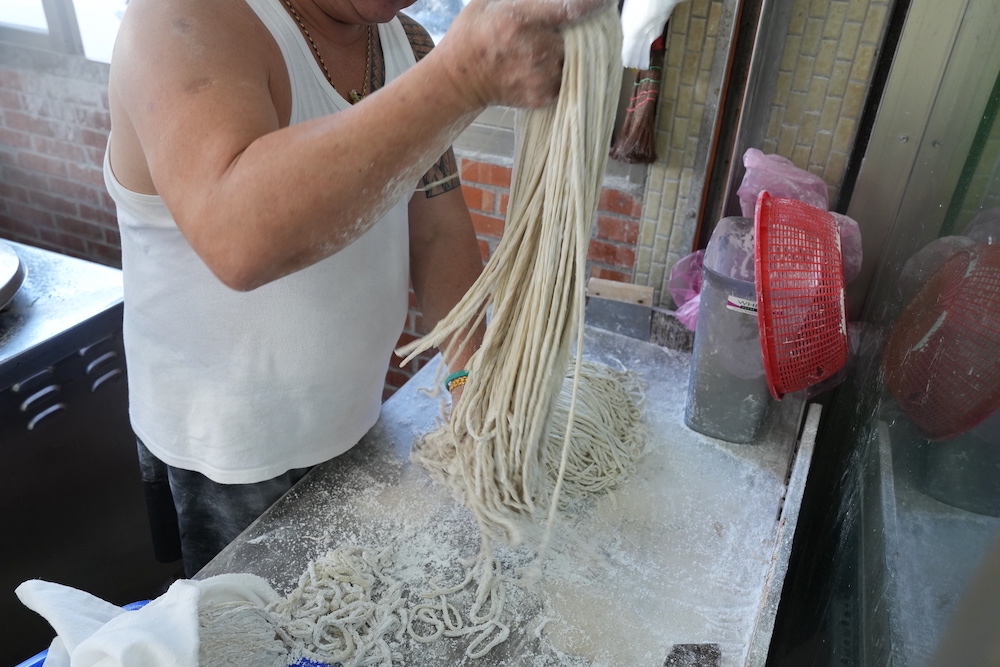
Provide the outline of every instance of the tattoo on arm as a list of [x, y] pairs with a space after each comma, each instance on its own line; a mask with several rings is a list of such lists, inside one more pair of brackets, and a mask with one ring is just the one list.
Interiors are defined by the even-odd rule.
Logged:
[[430, 52], [434, 45], [432, 38], [426, 30], [421, 25], [411, 18], [402, 13], [398, 13], [398, 17], [403, 27], [412, 49], [416, 60], [419, 61]]
[[456, 160], [453, 149], [449, 148], [436, 164], [430, 168], [422, 178], [419, 189], [425, 192], [427, 199], [444, 193], [461, 186]]
[[[460, 186], [457, 164], [453, 149], [449, 149], [439, 160], [422, 178], [419, 189], [424, 191], [427, 198], [442, 194]], [[432, 38], [418, 22], [400, 12], [398, 16], [409, 41], [416, 60], [419, 61], [430, 52], [434, 45]]]

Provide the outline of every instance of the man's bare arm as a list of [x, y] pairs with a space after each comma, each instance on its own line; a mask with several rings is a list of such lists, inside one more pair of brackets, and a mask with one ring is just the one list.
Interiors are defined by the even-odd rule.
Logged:
[[262, 28], [254, 17], [231, 11], [240, 1], [133, 0], [121, 27], [110, 88], [113, 115], [112, 164], [116, 170], [131, 163], [120, 155], [115, 144], [135, 136], [153, 184], [193, 247], [220, 279], [236, 289], [251, 289], [328, 257], [361, 236], [443, 155], [453, 140], [483, 107], [497, 103], [534, 107], [549, 102], [557, 92], [561, 52], [558, 26], [570, 19], [563, 2], [516, 0], [475, 0], [456, 20], [457, 30], [405, 74], [344, 112], [283, 128], [271, 96], [270, 72], [259, 49]]

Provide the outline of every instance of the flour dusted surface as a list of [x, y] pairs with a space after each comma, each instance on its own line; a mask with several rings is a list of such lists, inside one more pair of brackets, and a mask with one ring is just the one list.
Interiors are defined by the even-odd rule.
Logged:
[[[561, 666], [630, 664], [639, 667], [661, 667], [674, 643], [718, 643], [724, 667], [741, 665], [756, 628], [766, 616], [761, 602], [769, 586], [781, 585], [768, 577], [778, 535], [777, 515], [786, 499], [785, 481], [802, 403], [791, 397], [777, 405], [754, 445], [729, 445], [690, 431], [682, 425], [689, 355], [591, 328], [586, 333], [585, 355], [619, 370], [632, 369], [642, 378], [646, 395], [645, 421], [651, 438], [628, 481], [599, 501], [584, 502], [571, 530], [557, 530], [551, 542], [541, 583], [510, 593], [506, 601], [511, 637], [479, 661], [464, 657], [465, 644], [448, 640], [426, 645], [407, 640], [401, 648], [405, 665]], [[416, 590], [437, 573], [454, 582], [464, 574], [460, 559], [474, 559], [480, 546], [476, 520], [409, 458], [413, 441], [431, 428], [438, 415], [438, 400], [422, 390], [435, 386], [439, 361], [433, 361], [383, 407], [383, 418], [353, 451], [316, 469], [199, 575], [248, 571], [266, 578], [282, 596], [292, 590], [308, 562], [344, 545], [395, 546], [395, 575]], [[499, 548], [496, 555], [509, 572], [533, 563], [533, 551]]]

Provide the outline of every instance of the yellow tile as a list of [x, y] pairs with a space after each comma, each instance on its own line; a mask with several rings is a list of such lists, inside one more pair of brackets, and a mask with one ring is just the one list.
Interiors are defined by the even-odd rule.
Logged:
[[790, 154], [794, 149], [797, 139], [797, 126], [790, 125], [786, 125], [782, 127], [778, 137], [775, 153], [786, 156]]
[[[701, 140], [699, 134], [693, 134], [688, 137], [687, 147], [685, 148], [684, 161], [685, 167], [693, 170], [697, 159], [699, 145]], [[698, 126], [691, 124], [691, 126], [697, 133]]]
[[814, 67], [815, 74], [828, 77], [832, 74], [834, 65], [836, 61], [836, 56], [838, 45], [838, 41], [831, 39], [823, 39], [818, 50]]
[[828, 163], [832, 141], [832, 133], [823, 131], [817, 132], [813, 141], [810, 162], [811, 165], [820, 165], [824, 166]]
[[[639, 244], [644, 247], [648, 247], [651, 246], [654, 238], [657, 226], [654, 220], [654, 224], [643, 224], [640, 230], [640, 235]], [[651, 210], [661, 211], [659, 197], [657, 197], [655, 201], [656, 207], [653, 208], [654, 203], [652, 200], [647, 203], [646, 207]]]
[[801, 135], [807, 143], [798, 145], [794, 147], [792, 153], [789, 157], [794, 164], [799, 167], [804, 169], [804, 165], [808, 165], [811, 152], [811, 146], [809, 143], [810, 137], [805, 135]]
[[800, 35], [789, 35], [785, 42], [784, 48], [781, 60], [778, 68], [782, 71], [792, 72], [795, 71], [797, 62], [799, 55], [802, 38]]
[[789, 96], [789, 100], [785, 107], [785, 112], [784, 117], [785, 125], [792, 124], [798, 124], [802, 115], [805, 110], [805, 102], [806, 96], [804, 92], [794, 91]]
[[711, 0], [692, 0], [690, 4], [690, 12], [692, 17], [704, 18], [708, 16]]
[[848, 89], [844, 97], [842, 109], [842, 114], [856, 118], [860, 116], [868, 89], [868, 85], [855, 81], [848, 84]]
[[674, 223], [671, 216], [663, 216], [658, 227], [658, 233], [654, 238], [651, 248], [652, 257], [651, 257], [653, 265], [662, 264], [666, 256], [669, 244], [669, 234], [673, 232], [674, 227]]
[[701, 48], [705, 41], [707, 27], [705, 18], [700, 18], [692, 17], [688, 29], [688, 44]]
[[801, 36], [803, 32], [806, 21], [808, 17], [808, 9], [804, 6], [802, 0], [794, 0], [794, 5], [787, 33], [789, 37], [792, 36]]
[[765, 133], [765, 137], [773, 137], [778, 135], [783, 122], [784, 108], [776, 106], [771, 108], [771, 110], [767, 127]]
[[826, 171], [824, 175], [824, 179], [828, 184], [833, 183], [838, 185], [842, 183], [846, 169], [847, 159], [847, 152], [832, 152], [828, 161]]
[[707, 76], [711, 76], [712, 63], [718, 40], [716, 37], [711, 37], [706, 39], [703, 52], [704, 56], [701, 61], [701, 74]]
[[824, 24], [823, 19], [810, 18], [806, 24], [802, 39], [802, 43], [799, 50], [801, 55], [815, 56], [818, 52], [820, 42], [823, 36]]
[[818, 113], [822, 109], [827, 93], [829, 81], [824, 77], [813, 77], [810, 84], [805, 103], [805, 109]]
[[812, 0], [809, 6], [809, 18], [818, 18], [822, 19], [827, 13], [829, 5], [829, 0]]
[[[658, 132], [656, 136], [655, 149], [658, 159], [665, 162], [669, 168], [672, 166], [669, 162], [671, 137], [670, 133], [662, 132]], [[672, 117], [667, 117], [663, 122], [672, 125], [673, 123]]]
[[838, 59], [846, 60], [850, 61], [854, 59], [857, 50], [860, 37], [861, 24], [855, 23], [846, 23], [841, 33], [840, 43], [837, 55]]
[[833, 153], [842, 153], [846, 154], [850, 151], [855, 135], [855, 119], [843, 117], [838, 120], [836, 131], [835, 130], [831, 149]]
[[686, 50], [686, 34], [671, 34], [671, 38], [667, 43], [667, 49], [664, 58], [664, 64], [665, 68], [679, 69], [683, 64], [684, 55]]
[[824, 22], [823, 37], [829, 39], [839, 39], [843, 25], [845, 23], [848, 7], [847, 3], [843, 1], [830, 2], [828, 11]]
[[861, 43], [876, 46], [881, 42], [887, 18], [887, 8], [884, 6], [872, 4], [869, 9], [861, 35]]
[[676, 101], [675, 112], [676, 117], [690, 118], [693, 104], [693, 87], [685, 85], [680, 88]]
[[651, 248], [643, 246], [639, 248], [639, 251], [637, 255], [636, 266], [636, 272], [637, 276], [642, 275], [646, 275], [650, 268], [651, 262]]
[[718, 36], [720, 32], [721, 20], [724, 14], [724, 5], [722, 0], [716, 0], [711, 4], [708, 16], [708, 20], [706, 28], [707, 34], [713, 36]]
[[761, 142], [760, 150], [767, 154], [775, 154], [777, 151], [777, 143], [774, 139], [768, 138]]
[[875, 59], [876, 47], [872, 45], [863, 44], [858, 47], [856, 56], [852, 65], [850, 77], [852, 81], [868, 81]]
[[710, 76], [704, 75], [699, 77], [694, 86], [693, 91], [693, 101], [696, 106], [703, 105], [707, 102], [708, 93], [711, 88], [711, 83]]
[[676, 211], [680, 211], [687, 202], [687, 193], [690, 192], [691, 184], [693, 176], [690, 169], [683, 169], [680, 175], [680, 180], [678, 186], [679, 189], [677, 201]]
[[791, 73], [786, 71], [779, 71], [776, 77], [775, 90], [773, 103], [777, 105], [785, 105], [791, 92], [792, 78]]
[[828, 86], [828, 95], [841, 97], [845, 94], [850, 77], [851, 63], [849, 60], [843, 60], [839, 59], [835, 61]]
[[860, 23], [864, 22], [869, 7], [872, 3], [871, 0], [850, 0], [848, 11], [846, 17], [849, 22]]
[[818, 131], [819, 117], [819, 112], [815, 111], [809, 111], [803, 114], [800, 124], [799, 133], [799, 140], [803, 142], [811, 142]]
[[662, 192], [664, 197], [664, 201], [673, 201], [677, 194], [668, 196], [671, 187], [676, 185], [681, 169], [679, 158], [676, 151], [668, 148], [664, 151], [668, 156], [664, 177]]
[[842, 99], [837, 97], [829, 96], [825, 98], [819, 121], [819, 131], [831, 134], [835, 131], [837, 122], [841, 114]]
[[805, 92], [809, 90], [811, 84], [815, 59], [813, 56], [800, 56], [793, 77], [792, 90], [800, 92]]
[[683, 63], [680, 74], [680, 81], [682, 85], [693, 85], [699, 69], [699, 54], [695, 52], [688, 52], [684, 54]]
[[692, 128], [701, 128], [703, 122], [705, 109], [705, 105], [694, 105], [690, 119]]

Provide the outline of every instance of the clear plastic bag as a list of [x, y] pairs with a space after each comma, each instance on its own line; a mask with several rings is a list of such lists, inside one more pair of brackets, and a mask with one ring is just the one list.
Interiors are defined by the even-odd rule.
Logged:
[[964, 230], [963, 235], [976, 242], [989, 243], [1000, 243], [1000, 207], [983, 210], [975, 216], [969, 223]]
[[848, 216], [834, 212], [831, 212], [838, 224], [841, 240], [841, 249], [845, 284], [852, 282], [861, 272], [863, 259], [861, 230], [857, 222]]

